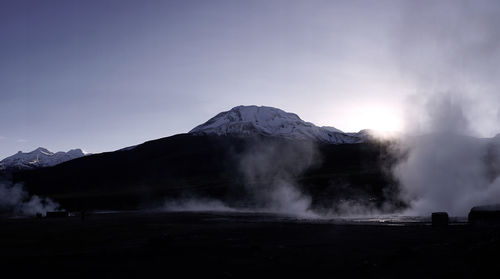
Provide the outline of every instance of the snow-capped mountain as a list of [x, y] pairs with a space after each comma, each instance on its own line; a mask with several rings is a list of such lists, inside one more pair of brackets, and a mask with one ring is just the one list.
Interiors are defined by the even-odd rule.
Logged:
[[277, 108], [262, 106], [237, 106], [228, 111], [222, 112], [209, 120], [205, 123], [194, 128], [189, 133], [197, 135], [208, 134], [242, 136], [264, 135], [281, 137], [290, 139], [307, 140], [316, 140], [322, 142], [335, 144], [348, 143], [358, 143], [364, 141], [365, 135], [361, 133], [345, 133], [333, 127], [319, 127], [309, 122], [303, 121], [300, 117], [293, 113], [289, 113]]
[[22, 169], [30, 169], [53, 166], [67, 161], [81, 157], [87, 155], [85, 152], [80, 149], [73, 149], [66, 152], [58, 152], [54, 153], [44, 148], [40, 147], [33, 151], [25, 153], [20, 151], [17, 153], [0, 161], [0, 170], [13, 169], [21, 170]]

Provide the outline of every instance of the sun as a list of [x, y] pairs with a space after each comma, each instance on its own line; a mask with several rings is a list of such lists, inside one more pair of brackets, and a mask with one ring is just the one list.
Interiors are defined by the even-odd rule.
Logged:
[[367, 112], [360, 120], [368, 129], [370, 129], [382, 132], [389, 132], [400, 131], [402, 128], [402, 124], [400, 118], [393, 114], [385, 110], [379, 110], [375, 109], [375, 110]]
[[382, 134], [386, 133], [390, 133], [399, 132], [403, 130], [403, 120], [402, 113], [394, 108], [383, 106], [364, 106], [356, 109], [352, 112], [353, 114], [350, 118], [347, 125], [350, 129], [350, 131], [358, 131], [364, 129], [370, 129]]

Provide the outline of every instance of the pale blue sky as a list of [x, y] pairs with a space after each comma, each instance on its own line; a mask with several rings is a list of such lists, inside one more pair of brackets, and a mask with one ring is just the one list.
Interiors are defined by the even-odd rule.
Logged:
[[[356, 131], [366, 128], [401, 129], [405, 121], [405, 106], [410, 96], [436, 91], [456, 90], [481, 94], [480, 111], [499, 117], [498, 106], [491, 101], [497, 99], [494, 66], [498, 65], [497, 25], [498, 5], [495, 1], [485, 1], [469, 7], [473, 1], [452, 1], [437, 5], [435, 1], [305, 1], [298, 0], [222, 1], [137, 1], [121, 0], [69, 1], [5, 0], [0, 3], [0, 159], [20, 150], [29, 151], [41, 145], [55, 151], [82, 148], [90, 152], [108, 151], [187, 131], [221, 111], [243, 104], [274, 106], [297, 114], [303, 119], [319, 125], [334, 126], [345, 131]], [[477, 109], [470, 109], [471, 119], [486, 123], [479, 130], [483, 134], [492, 134], [498, 122], [487, 123]], [[463, 74], [473, 81], [464, 82]]]

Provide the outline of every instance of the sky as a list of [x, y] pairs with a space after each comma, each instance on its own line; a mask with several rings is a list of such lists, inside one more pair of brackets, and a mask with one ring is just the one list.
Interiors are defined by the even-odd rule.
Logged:
[[409, 1], [257, 0], [253, 1], [223, 0], [138, 1], [124, 0], [46, 0], [1, 0], [0, 8], [0, 158], [42, 146], [54, 151], [65, 151], [78, 147], [92, 153], [111, 151], [150, 140], [186, 132], [217, 114], [239, 105], [263, 105], [281, 108], [319, 126], [333, 126], [349, 133], [368, 128], [386, 130], [406, 130], [421, 127], [418, 115], [433, 94], [448, 93], [465, 105], [463, 109], [478, 136], [489, 137], [499, 133], [500, 75], [500, 1]]

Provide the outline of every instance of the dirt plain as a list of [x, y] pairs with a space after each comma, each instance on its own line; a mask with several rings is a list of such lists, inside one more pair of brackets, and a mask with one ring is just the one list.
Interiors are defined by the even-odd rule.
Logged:
[[17, 278], [47, 276], [62, 278], [118, 278], [122, 277], [165, 278], [207, 277], [212, 278], [297, 277], [320, 278], [476, 278], [495, 275], [500, 269], [500, 229], [493, 227], [476, 227], [461, 223], [453, 224], [445, 228], [434, 228], [428, 223], [367, 223], [337, 222], [329, 220], [305, 220], [262, 213], [180, 212], [121, 212], [102, 214], [89, 214], [83, 219], [78, 215], [65, 218], [0, 218], [0, 268], [4, 274], [9, 274]]

